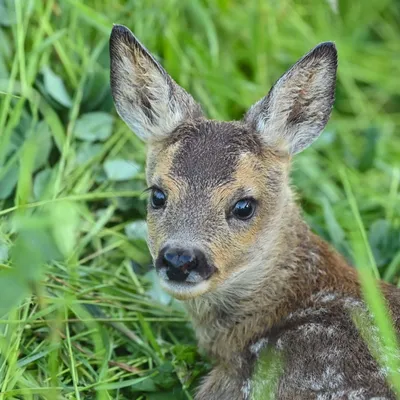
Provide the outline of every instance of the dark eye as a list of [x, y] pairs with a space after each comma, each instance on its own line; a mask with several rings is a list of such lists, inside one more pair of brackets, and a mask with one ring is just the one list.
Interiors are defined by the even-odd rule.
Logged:
[[242, 220], [246, 220], [251, 218], [253, 216], [255, 209], [255, 201], [252, 199], [242, 199], [236, 203], [232, 211], [233, 215], [237, 218]]
[[159, 189], [153, 189], [151, 193], [151, 200], [150, 198], [151, 205], [154, 209], [158, 209], [163, 208], [166, 202], [166, 196], [164, 192]]

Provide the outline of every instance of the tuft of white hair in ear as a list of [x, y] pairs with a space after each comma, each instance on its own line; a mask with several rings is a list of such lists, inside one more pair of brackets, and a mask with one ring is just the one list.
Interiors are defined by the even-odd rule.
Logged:
[[337, 52], [333, 42], [324, 42], [315, 47], [288, 70], [274, 85], [268, 94], [249, 109], [244, 118], [245, 122], [249, 123], [261, 136], [264, 143], [274, 149], [292, 154], [300, 152], [316, 140], [328, 122], [334, 101], [337, 64]]
[[115, 105], [118, 113], [128, 126], [143, 140], [154, 140], [161, 139], [169, 135], [181, 123], [201, 116], [202, 112], [200, 107], [189, 94], [174, 81], [143, 45], [139, 41], [128, 28], [121, 25], [114, 25], [110, 38], [110, 71], [111, 89]]

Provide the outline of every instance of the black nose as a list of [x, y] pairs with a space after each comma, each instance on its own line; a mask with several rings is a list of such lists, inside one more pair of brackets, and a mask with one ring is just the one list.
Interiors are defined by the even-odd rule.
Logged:
[[197, 259], [194, 250], [188, 249], [169, 248], [164, 251], [163, 257], [163, 263], [166, 268], [167, 266], [167, 275], [169, 279], [177, 281], [184, 281], [190, 272], [190, 271], [195, 269], [197, 265]]
[[175, 281], [185, 281], [188, 277], [191, 271], [195, 271], [205, 280], [210, 274], [211, 269], [207, 263], [206, 258], [202, 252], [196, 249], [185, 249], [170, 247], [162, 249], [156, 262], [156, 266], [158, 269], [162, 268], [166, 268], [166, 272], [168, 279]]
[[194, 269], [197, 263], [196, 257], [193, 250], [168, 249], [164, 252], [164, 262], [167, 267], [174, 268], [189, 270]]

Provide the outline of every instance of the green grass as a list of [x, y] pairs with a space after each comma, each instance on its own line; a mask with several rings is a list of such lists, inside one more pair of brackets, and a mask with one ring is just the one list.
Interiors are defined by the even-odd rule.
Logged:
[[[209, 0], [0, 0], [0, 399], [191, 399], [197, 378], [210, 368], [208, 360], [196, 349], [194, 335], [183, 309], [160, 290], [149, 267], [151, 262], [145, 243], [144, 146], [115, 115], [109, 88], [108, 39], [113, 23], [126, 24], [161, 61], [170, 74], [202, 104], [210, 118], [239, 119], [250, 105], [266, 94], [270, 86], [291, 64], [320, 41], [335, 40], [339, 54], [337, 99], [331, 122], [315, 145], [296, 158], [292, 174], [308, 223], [364, 272], [363, 286], [382, 337], [382, 348], [391, 350], [397, 344], [371, 276], [379, 276], [398, 286], [400, 267], [400, 8], [396, 0], [340, 1], [336, 13], [328, 1]], [[397, 360], [389, 357], [388, 363], [395, 369]]]

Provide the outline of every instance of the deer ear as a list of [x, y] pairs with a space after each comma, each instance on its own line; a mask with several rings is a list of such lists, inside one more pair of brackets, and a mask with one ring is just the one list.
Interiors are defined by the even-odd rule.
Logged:
[[275, 83], [269, 94], [250, 108], [244, 118], [262, 137], [265, 144], [278, 150], [294, 154], [300, 152], [311, 144], [321, 133], [328, 121], [334, 101], [337, 64], [337, 52], [335, 46], [331, 41], [318, 45], [301, 59]]
[[201, 108], [185, 90], [175, 83], [163, 68], [137, 39], [128, 28], [120, 25], [114, 25], [110, 39], [111, 83], [111, 91], [118, 114], [137, 135], [144, 140], [156, 140], [167, 136], [180, 124], [190, 119], [196, 118], [202, 115]]

